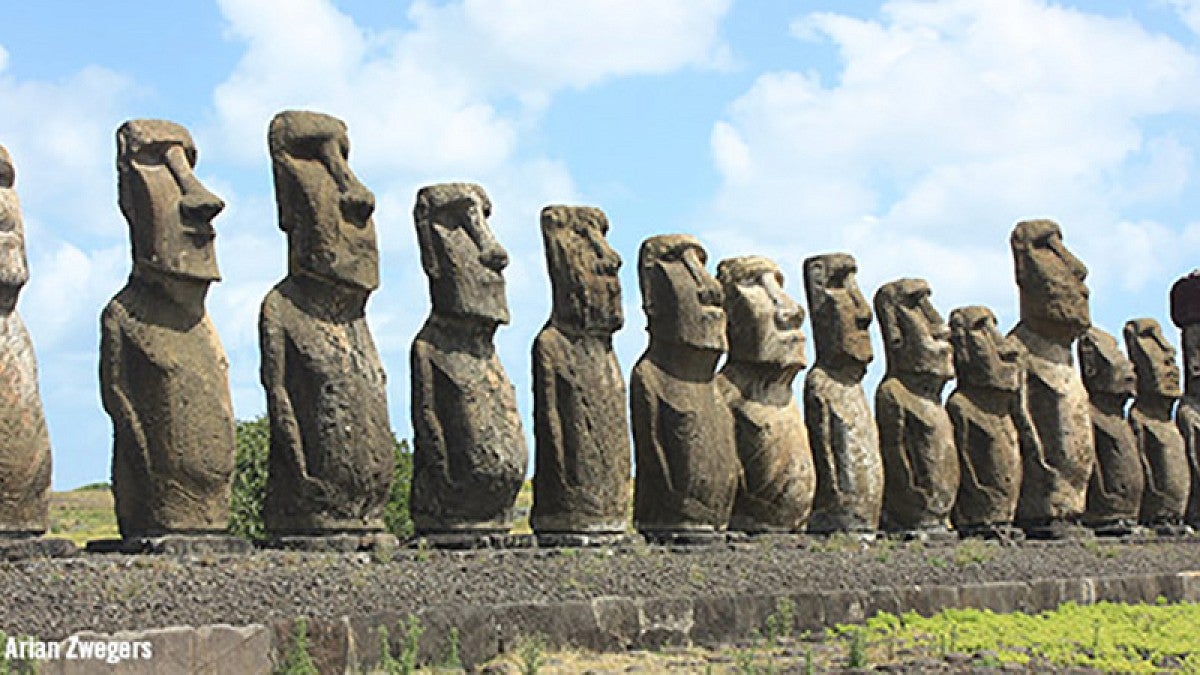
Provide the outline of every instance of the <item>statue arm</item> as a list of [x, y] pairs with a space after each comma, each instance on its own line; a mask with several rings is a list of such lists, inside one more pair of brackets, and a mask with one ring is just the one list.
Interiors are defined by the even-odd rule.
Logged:
[[1146, 451], [1147, 440], [1144, 425], [1136, 422], [1135, 413], [1131, 411], [1128, 421], [1132, 430], [1135, 442], [1135, 449], [1140, 460], [1145, 481], [1144, 494], [1156, 493], [1160, 491], [1157, 485], [1158, 469], [1151, 460]]
[[[564, 464], [563, 449], [563, 433], [561, 420], [557, 406], [556, 378], [545, 341], [549, 338], [544, 331], [535, 341], [532, 352], [536, 448], [539, 463], [545, 461], [540, 458], [552, 459], [553, 466], [561, 469]], [[552, 451], [553, 456], [543, 454]]]
[[830, 446], [837, 441], [832, 438], [833, 426], [831, 408], [825, 399], [810, 392], [806, 381], [804, 414], [810, 440], [814, 461], [818, 466], [818, 476], [827, 477], [828, 489], [840, 503], [843, 493], [839, 473], [834, 457], [834, 449]]
[[120, 315], [124, 314], [124, 310], [114, 302], [109, 305], [103, 313], [101, 323], [100, 368], [101, 394], [103, 407], [112, 419], [114, 426], [114, 438], [124, 437], [135, 444], [136, 453], [145, 467], [150, 467], [148, 443], [137, 412], [128, 396], [129, 385], [125, 377], [123, 358], [125, 335]]
[[668, 492], [673, 494], [675, 490], [667, 461], [660, 440], [659, 410], [655, 398], [648, 389], [643, 378], [635, 371], [630, 390], [630, 410], [638, 469], [639, 473], [644, 467], [660, 477]]
[[1012, 410], [1012, 418], [1017, 431], [1023, 465], [1033, 461], [1039, 465], [1040, 470], [1049, 473], [1058, 473], [1045, 462], [1045, 448], [1033, 420], [1028, 399], [1028, 385], [1027, 381], [1022, 384], [1019, 395], [1015, 397]]
[[287, 336], [269, 304], [271, 300], [269, 295], [260, 313], [259, 328], [261, 362], [260, 369], [260, 378], [266, 393], [271, 430], [271, 443], [273, 447], [284, 449], [288, 460], [299, 476], [307, 477], [308, 473], [299, 426], [285, 380], [287, 369]]
[[907, 491], [918, 492], [919, 488], [914, 481], [914, 461], [911, 451], [908, 425], [906, 423], [906, 411], [902, 409], [893, 395], [881, 388], [876, 398], [876, 422], [879, 434], [880, 453], [884, 462], [885, 472], [891, 480], [901, 479]]
[[[1200, 441], [1197, 425], [1200, 421], [1192, 410], [1181, 403], [1178, 408], [1176, 415], [1176, 424], [1183, 438], [1185, 451], [1194, 481], [1200, 476], [1200, 450], [1197, 446]], [[1192, 500], [1200, 500], [1200, 495], [1192, 496]]]
[[445, 481], [450, 482], [449, 469], [446, 454], [446, 442], [443, 428], [438, 418], [434, 365], [430, 351], [419, 338], [414, 342], [411, 353], [410, 368], [412, 398], [411, 405], [411, 415], [414, 437], [414, 473], [418, 468], [418, 463], [431, 469]]

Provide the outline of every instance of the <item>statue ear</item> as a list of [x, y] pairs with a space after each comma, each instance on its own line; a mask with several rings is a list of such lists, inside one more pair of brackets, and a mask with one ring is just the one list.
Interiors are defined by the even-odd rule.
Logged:
[[416, 227], [418, 238], [421, 263], [425, 272], [430, 279], [436, 279], [440, 277], [440, 269], [435, 251], [433, 249], [433, 242], [432, 229], [434, 225], [427, 219], [420, 219]]

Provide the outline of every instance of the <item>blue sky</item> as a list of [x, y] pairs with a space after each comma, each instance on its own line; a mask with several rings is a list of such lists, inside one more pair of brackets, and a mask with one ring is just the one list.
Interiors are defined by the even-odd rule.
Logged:
[[[857, 255], [864, 294], [899, 276], [926, 277], [943, 314], [966, 303], [991, 305], [1006, 330], [1018, 319], [1007, 236], [1018, 219], [1049, 216], [1062, 224], [1067, 245], [1090, 266], [1094, 321], [1115, 335], [1132, 316], [1154, 316], [1168, 328], [1166, 293], [1173, 280], [1200, 264], [1197, 153], [1200, 149], [1200, 1], [1068, 2], [1005, 0], [854, 2], [659, 0], [332, 2], [325, 0], [222, 0], [215, 2], [18, 3], [7, 8], [0, 29], [0, 138], [17, 164], [32, 276], [19, 307], [35, 341], [55, 458], [55, 488], [108, 479], [111, 429], [99, 403], [97, 377], [98, 315], [129, 273], [127, 230], [116, 204], [113, 133], [126, 118], [161, 117], [187, 125], [200, 147], [197, 175], [229, 204], [215, 222], [223, 281], [210, 292], [209, 307], [229, 354], [234, 405], [240, 419], [263, 413], [255, 320], [262, 296], [285, 272], [284, 237], [277, 229], [265, 136], [271, 114], [289, 108], [315, 109], [341, 117], [350, 125], [352, 167], [375, 193], [384, 283], [369, 304], [369, 318], [388, 373], [392, 426], [402, 438], [410, 435], [407, 353], [429, 307], [410, 214], [417, 187], [434, 181], [469, 180], [484, 184], [495, 204], [492, 226], [513, 260], [507, 274], [514, 322], [496, 337], [529, 428], [529, 348], [550, 309], [537, 212], [549, 203], [592, 204], [609, 213], [613, 246], [622, 254], [627, 325], [615, 341], [627, 372], [646, 342], [633, 262], [640, 240], [657, 233], [691, 232], [706, 242], [711, 260], [758, 252], [779, 260], [793, 296], [803, 298], [799, 264], [807, 255], [840, 250]], [[872, 391], [885, 367], [879, 349], [866, 383]]]

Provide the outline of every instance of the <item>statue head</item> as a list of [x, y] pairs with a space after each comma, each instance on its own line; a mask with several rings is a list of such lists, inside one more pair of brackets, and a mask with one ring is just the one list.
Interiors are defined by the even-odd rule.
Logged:
[[1136, 373], [1138, 398], [1160, 397], [1174, 399], [1180, 397], [1180, 372], [1176, 362], [1176, 351], [1163, 334], [1157, 321], [1148, 317], [1127, 321], [1124, 328], [1124, 339]]
[[622, 262], [620, 257], [605, 239], [610, 225], [605, 215], [599, 208], [562, 206], [546, 206], [541, 213], [541, 228], [553, 295], [552, 320], [556, 326], [568, 333], [609, 336], [624, 326], [620, 284], [617, 274]]
[[15, 304], [17, 294], [28, 280], [28, 268], [25, 249], [23, 222], [18, 198], [15, 189], [15, 168], [6, 148], [0, 144], [0, 298], [11, 296], [11, 302]]
[[998, 330], [996, 316], [985, 306], [968, 306], [953, 310], [950, 315], [950, 340], [953, 347], [954, 369], [960, 386], [964, 386], [1012, 392], [1018, 391], [1021, 383], [1021, 368], [1019, 362], [1019, 349], [1015, 338], [1005, 336]]
[[804, 311], [784, 290], [784, 278], [779, 266], [765, 256], [744, 256], [721, 261], [718, 266], [718, 279], [723, 289], [726, 318], [729, 360], [803, 368], [806, 364], [805, 348], [806, 340], [802, 330]]
[[448, 183], [424, 187], [418, 192], [414, 213], [422, 266], [430, 282], [431, 302], [434, 314], [449, 317], [469, 318], [494, 325], [508, 323], [509, 315], [502, 272], [509, 262], [507, 252], [497, 241], [488, 226], [487, 219], [491, 213], [491, 202], [481, 186], [465, 183]]
[[1059, 226], [1049, 219], [1018, 222], [1012, 233], [1010, 243], [1014, 259], [1016, 281], [1019, 289], [1021, 320], [1040, 335], [1062, 341], [1071, 341], [1083, 334], [1091, 324], [1089, 304], [1089, 291], [1085, 283], [1087, 267], [1065, 248]]
[[856, 365], [864, 368], [873, 358], [868, 329], [872, 319], [871, 309], [856, 282], [857, 264], [852, 256], [841, 252], [810, 257], [804, 261], [805, 287], [818, 363], [835, 369], [844, 365]]
[[211, 221], [224, 207], [224, 203], [201, 184], [192, 171], [197, 157], [196, 148], [188, 131], [178, 124], [162, 120], [133, 120], [123, 124], [117, 131], [119, 205], [129, 225], [135, 269], [153, 270], [171, 277], [201, 281], [216, 281], [220, 279], [214, 244], [215, 233]]
[[370, 292], [379, 286], [379, 270], [375, 228], [372, 217], [375, 207], [374, 195], [358, 180], [348, 165], [349, 141], [345, 124], [336, 118], [320, 113], [301, 111], [287, 111], [277, 114], [271, 121], [268, 140], [272, 163], [280, 229], [287, 233], [289, 246], [289, 274], [310, 276], [324, 281]]
[[931, 291], [926, 280], [906, 278], [884, 284], [874, 295], [874, 306], [882, 333], [889, 376], [907, 373], [933, 376], [944, 381], [954, 377], [954, 367], [949, 328], [930, 301]]
[[1172, 287], [1170, 294], [1170, 308], [1172, 321], [1181, 331], [1181, 339], [1183, 355], [1185, 379], [1185, 390], [1191, 394], [1200, 393], [1200, 270], [1196, 270], [1177, 281]]
[[1127, 400], [1136, 393], [1137, 381], [1133, 364], [1121, 351], [1115, 338], [1103, 330], [1093, 326], [1080, 337], [1077, 346], [1077, 353], [1084, 385], [1091, 395], [1104, 394], [1115, 395]]
[[639, 251], [639, 281], [649, 332], [653, 338], [663, 343], [683, 345], [697, 349], [720, 352], [726, 351], [726, 319], [722, 304], [722, 293], [719, 283], [706, 271], [707, 254], [697, 239], [688, 235], [675, 234], [650, 237], [643, 242]]

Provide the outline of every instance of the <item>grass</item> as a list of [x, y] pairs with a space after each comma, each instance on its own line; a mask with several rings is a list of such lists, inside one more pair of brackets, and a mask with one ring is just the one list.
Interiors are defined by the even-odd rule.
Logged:
[[48, 534], [68, 539], [78, 545], [83, 545], [89, 540], [119, 537], [111, 491], [106, 483], [98, 483], [84, 486], [67, 492], [52, 492], [50, 499], [50, 529]]

